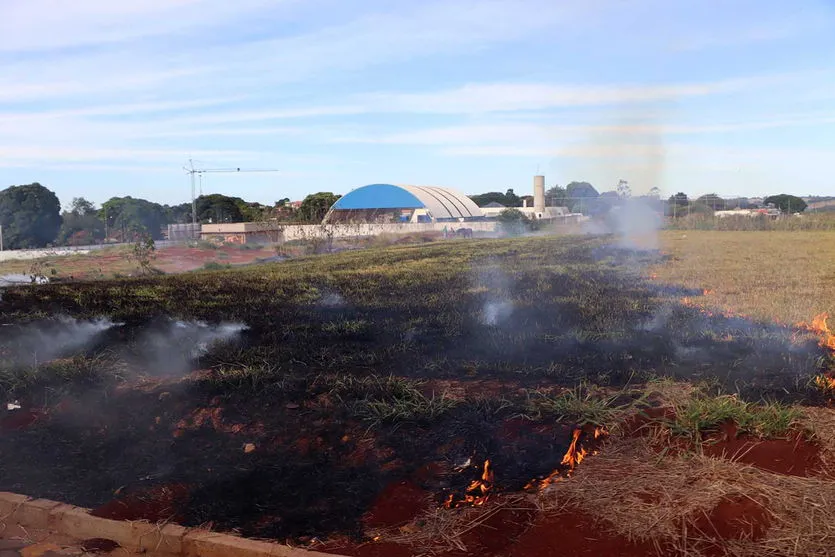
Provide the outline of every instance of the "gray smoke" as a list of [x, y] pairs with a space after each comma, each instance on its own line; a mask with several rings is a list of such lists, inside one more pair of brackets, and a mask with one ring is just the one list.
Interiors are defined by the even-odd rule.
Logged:
[[224, 323], [213, 325], [200, 321], [189, 321], [173, 320], [162, 327], [147, 331], [139, 337], [138, 346], [135, 345], [133, 359], [135, 365], [142, 367], [144, 371], [152, 375], [163, 375], [182, 374], [189, 371], [197, 359], [208, 354], [215, 344], [237, 340], [242, 331], [247, 330], [247, 326], [241, 323]]
[[62, 357], [70, 356], [88, 347], [100, 333], [119, 325], [106, 318], [91, 320], [79, 320], [69, 317], [59, 317], [54, 319], [31, 324], [4, 331], [4, 338], [0, 338], [3, 359], [6, 363], [19, 364], [36, 364]]
[[514, 307], [510, 297], [511, 278], [497, 265], [491, 265], [480, 268], [475, 278], [474, 283], [475, 289], [484, 291], [483, 302], [479, 317], [482, 324], [489, 326], [498, 326], [507, 321], [513, 313]]
[[610, 214], [611, 222], [618, 239], [618, 246], [625, 249], [646, 251], [659, 249], [659, 241], [658, 232], [664, 222], [658, 207], [652, 207], [651, 202], [640, 199], [628, 199], [622, 205], [614, 208]]

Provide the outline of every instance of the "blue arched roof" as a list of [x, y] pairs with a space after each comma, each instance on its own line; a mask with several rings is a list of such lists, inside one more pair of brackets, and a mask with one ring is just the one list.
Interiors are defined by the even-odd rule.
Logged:
[[333, 210], [367, 209], [424, 208], [424, 203], [407, 190], [398, 186], [389, 184], [374, 184], [364, 186], [354, 190], [342, 197], [333, 205]]
[[331, 211], [348, 210], [387, 209], [411, 209], [424, 208], [436, 220], [480, 218], [484, 215], [474, 202], [466, 196], [452, 189], [434, 186], [397, 185], [387, 184], [372, 184], [355, 189], [341, 198], [332, 206]]

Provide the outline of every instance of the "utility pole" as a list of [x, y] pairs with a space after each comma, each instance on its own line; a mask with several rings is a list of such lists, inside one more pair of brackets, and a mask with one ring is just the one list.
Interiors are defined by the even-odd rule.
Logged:
[[0, 251], [4, 251], [3, 240], [3, 228], [1, 224], [0, 226]]
[[196, 190], [195, 175], [199, 176], [201, 187], [201, 196], [202, 194], [202, 175], [208, 173], [230, 173], [253, 172], [276, 172], [279, 170], [273, 169], [243, 169], [239, 167], [233, 168], [216, 168], [212, 169], [200, 168], [195, 168], [192, 159], [189, 159], [188, 166], [182, 168], [190, 175], [191, 194], [192, 206], [192, 223], [195, 228], [197, 224], [196, 209]]

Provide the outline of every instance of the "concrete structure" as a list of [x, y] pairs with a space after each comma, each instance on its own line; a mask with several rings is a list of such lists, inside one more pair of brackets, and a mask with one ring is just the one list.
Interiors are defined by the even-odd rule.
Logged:
[[[34, 499], [19, 494], [0, 492], [0, 540], [6, 532], [22, 531], [27, 539], [56, 540], [77, 540], [80, 547], [82, 540], [99, 539], [111, 540], [119, 544], [118, 555], [142, 555], [146, 557], [341, 557], [335, 554], [329, 554], [292, 547], [282, 543], [271, 543], [195, 528], [188, 528], [172, 523], [155, 524], [144, 521], [121, 521], [92, 516], [87, 509], [44, 499]], [[20, 545], [20, 555], [81, 555], [76, 551], [66, 551], [54, 544], [31, 544], [27, 541]], [[7, 551], [0, 545], [0, 555], [6, 555]]]
[[374, 224], [458, 222], [481, 220], [484, 215], [473, 201], [466, 196], [452, 189], [433, 186], [424, 186], [381, 184], [372, 184], [355, 189], [338, 200], [331, 208], [322, 223], [376, 223]]
[[167, 239], [171, 241], [185, 241], [199, 238], [200, 232], [200, 224], [187, 223], [189, 224], [169, 224], [167, 227]]
[[541, 214], [545, 214], [545, 177], [542, 175], [534, 176], [534, 211]]
[[202, 225], [201, 238], [208, 241], [244, 244], [263, 244], [301, 240], [350, 238], [379, 235], [384, 233], [403, 234], [419, 232], [441, 231], [445, 228], [452, 230], [459, 228], [469, 228], [475, 232], [490, 233], [495, 231], [498, 223], [494, 221], [475, 221], [477, 222], [391, 223], [383, 224], [365, 223], [320, 224], [314, 225], [284, 225], [277, 223], [234, 223]]

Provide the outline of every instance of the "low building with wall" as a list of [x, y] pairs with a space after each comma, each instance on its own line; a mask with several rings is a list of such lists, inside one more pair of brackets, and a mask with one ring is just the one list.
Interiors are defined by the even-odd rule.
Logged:
[[210, 241], [243, 244], [262, 244], [321, 238], [347, 238], [379, 235], [384, 233], [397, 234], [404, 234], [435, 231], [440, 232], [446, 229], [451, 232], [460, 228], [466, 228], [476, 232], [491, 233], [496, 231], [497, 222], [478, 221], [461, 223], [452, 222], [368, 224], [364, 223], [338, 224], [284, 225], [274, 223], [247, 223], [203, 224], [201, 232], [201, 239]]

